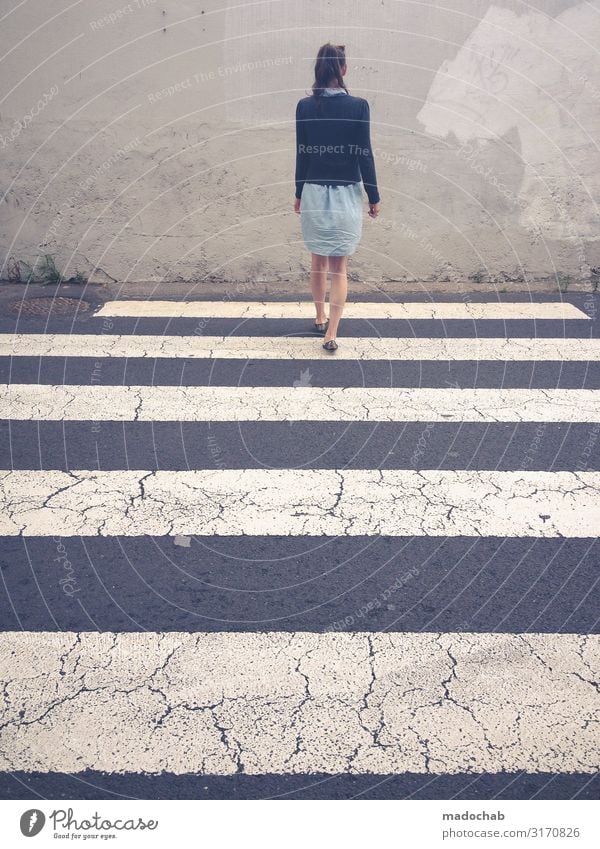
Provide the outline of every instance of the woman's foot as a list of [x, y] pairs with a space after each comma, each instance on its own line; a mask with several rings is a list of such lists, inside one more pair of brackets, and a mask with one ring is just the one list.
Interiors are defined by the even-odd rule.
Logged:
[[333, 352], [338, 348], [337, 341], [333, 338], [329, 338], [324, 342], [322, 347], [328, 351]]
[[314, 325], [315, 329], [319, 332], [324, 332], [327, 328], [329, 322], [327, 318], [326, 318], [322, 321], [316, 321]]

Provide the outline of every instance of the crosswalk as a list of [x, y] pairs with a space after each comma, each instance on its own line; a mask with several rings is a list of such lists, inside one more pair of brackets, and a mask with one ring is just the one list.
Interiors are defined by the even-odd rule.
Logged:
[[[344, 309], [344, 319], [360, 318], [389, 319], [458, 319], [462, 318], [481, 319], [572, 319], [590, 321], [589, 315], [576, 305], [565, 301], [543, 302], [527, 301], [515, 302], [498, 302], [449, 301], [436, 303], [418, 302], [388, 303], [359, 302], [347, 303]], [[270, 318], [314, 318], [314, 307], [311, 302], [291, 302], [195, 301], [183, 303], [174, 301], [154, 300], [137, 301], [122, 300], [106, 302], [97, 312], [97, 317], [152, 317], [161, 316], [181, 318], [185, 317]]]
[[288, 302], [122, 300], [105, 303], [84, 320], [0, 317], [1, 501], [0, 780], [7, 794], [137, 795], [158, 796], [186, 781], [194, 794], [270, 796], [301, 792], [323, 797], [383, 791], [393, 796], [449, 794], [448, 777], [456, 794], [532, 794], [552, 785], [564, 796], [589, 793], [600, 767], [598, 596], [600, 505], [600, 343], [593, 297], [348, 304], [337, 354], [325, 353], [312, 327], [312, 304]]
[[600, 472], [523, 472], [407, 470], [306, 470], [224, 469], [172, 471], [29, 471], [13, 470], [0, 473], [3, 515], [0, 531], [3, 536], [94, 535], [158, 536], [184, 534], [207, 536], [259, 535], [392, 536], [548, 536], [567, 537], [594, 536], [599, 520]]
[[371, 387], [274, 387], [204, 386], [200, 387], [156, 386], [70, 386], [52, 385], [38, 386], [17, 383], [0, 385], [0, 401], [14, 420], [46, 420], [165, 421], [322, 421], [327, 420], [381, 422], [440, 421], [469, 422], [520, 421], [543, 422], [596, 422], [600, 417], [600, 398], [596, 390], [550, 389], [391, 388]]
[[[15, 334], [1, 340], [0, 356], [118, 357], [169, 358], [301, 360], [328, 360], [331, 355], [314, 344], [314, 338], [285, 338], [275, 347], [271, 337], [241, 336], [148, 335], [88, 334]], [[463, 338], [384, 338], [373, 336], [346, 339], [335, 355], [337, 360], [382, 361], [448, 360], [465, 361], [481, 360], [518, 361], [595, 361], [600, 354], [600, 338], [489, 338], [485, 337]]]

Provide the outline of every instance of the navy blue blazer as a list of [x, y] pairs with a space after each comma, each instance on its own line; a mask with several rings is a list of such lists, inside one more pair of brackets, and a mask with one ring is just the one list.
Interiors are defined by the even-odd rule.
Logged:
[[370, 137], [370, 107], [366, 99], [346, 94], [337, 94], [318, 97], [310, 96], [300, 99], [296, 108], [296, 168], [295, 173], [296, 197], [300, 199], [304, 182], [326, 185], [340, 185], [362, 181], [370, 203], [378, 203], [380, 199], [377, 184], [375, 165]]

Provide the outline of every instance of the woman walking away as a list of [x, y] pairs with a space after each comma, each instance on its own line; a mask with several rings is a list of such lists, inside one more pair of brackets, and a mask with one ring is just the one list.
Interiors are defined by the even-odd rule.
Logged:
[[[332, 352], [338, 348], [336, 340], [339, 324], [347, 296], [347, 257], [355, 252], [362, 234], [362, 194], [361, 179], [368, 197], [370, 217], [376, 218], [379, 212], [379, 198], [374, 160], [370, 139], [370, 109], [366, 99], [350, 95], [342, 79], [347, 71], [345, 48], [327, 43], [318, 50], [312, 95], [301, 99], [296, 107], [296, 129], [295, 212], [300, 213], [303, 242], [312, 253], [311, 270], [311, 290], [316, 309], [316, 329], [325, 333], [323, 348]], [[331, 274], [330, 311], [328, 320], [325, 315], [325, 300], [328, 270]]]

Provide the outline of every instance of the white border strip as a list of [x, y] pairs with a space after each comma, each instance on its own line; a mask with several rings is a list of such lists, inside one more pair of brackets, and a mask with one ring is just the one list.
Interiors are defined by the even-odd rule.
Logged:
[[[493, 319], [508, 320], [531, 319], [575, 319], [590, 320], [589, 316], [574, 305], [566, 301], [480, 303], [459, 301], [430, 303], [426, 302], [346, 302], [343, 314], [345, 318], [388, 319], [465, 319], [482, 320]], [[118, 300], [106, 302], [95, 315], [117, 317], [198, 317], [283, 319], [314, 318], [315, 308], [312, 302], [209, 301]]]
[[600, 472], [584, 472], [429, 470], [223, 469], [215, 470], [150, 471], [136, 470], [100, 471], [87, 470], [59, 471], [0, 470], [0, 536], [50, 536], [231, 535], [338, 536], [376, 535], [407, 536], [597, 537], [600, 526]]
[[10, 632], [0, 635], [0, 682], [6, 699], [0, 741], [0, 770], [78, 773], [86, 769], [110, 772], [198, 774], [399, 773], [595, 773], [600, 765], [597, 734], [599, 637], [567, 634], [413, 633], [50, 633]]
[[600, 422], [600, 390], [558, 389], [431, 388], [285, 387], [122, 385], [54, 385], [33, 384], [0, 384], [0, 417], [13, 420], [84, 421], [348, 421], [387, 422], [442, 421], [453, 422]]
[[339, 337], [339, 349], [333, 355], [322, 349], [322, 337], [265, 337], [181, 335], [143, 335], [75, 334], [0, 334], [0, 356], [44, 356], [100, 358], [105, 357], [260, 359], [294, 360], [321, 359], [332, 361], [352, 360], [415, 361], [445, 360], [458, 361], [600, 361], [600, 339], [558, 338], [471, 338]]

